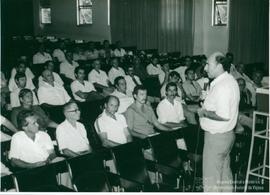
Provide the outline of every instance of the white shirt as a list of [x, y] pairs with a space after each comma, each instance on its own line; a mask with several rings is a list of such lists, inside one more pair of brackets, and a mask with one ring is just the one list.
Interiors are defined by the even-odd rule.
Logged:
[[[63, 86], [64, 82], [63, 81], [59, 75], [58, 73], [54, 72], [52, 72], [54, 79], [55, 82], [60, 85]], [[39, 76], [39, 87], [43, 85], [45, 83], [42, 76]]]
[[[136, 86], [136, 85], [131, 76], [129, 75], [127, 75], [123, 78], [125, 78], [127, 86], [126, 93], [128, 96], [133, 97], [132, 93], [134, 89]], [[142, 84], [138, 76], [134, 75], [134, 78], [139, 85], [140, 85]]]
[[54, 149], [53, 143], [51, 139], [48, 134], [42, 131], [40, 131], [35, 135], [35, 139], [34, 141], [30, 138], [28, 137], [24, 131], [19, 131], [12, 136], [11, 144], [10, 146], [9, 159], [13, 158], [18, 159], [24, 161], [28, 163], [35, 163], [41, 161], [45, 161], [49, 156], [49, 151]]
[[54, 86], [51, 85], [45, 82], [44, 81], [44, 85], [40, 86], [38, 90], [38, 97], [40, 105], [44, 103], [46, 103], [50, 105], [62, 105], [66, 103], [71, 99], [70, 97], [64, 88], [56, 83], [57, 82], [54, 82]]
[[86, 100], [81, 98], [77, 95], [76, 96], [76, 92], [80, 91], [83, 92], [87, 92], [96, 91], [95, 88], [91, 82], [85, 81], [84, 80], [84, 84], [81, 83], [77, 80], [76, 80], [71, 83], [71, 90], [74, 98], [79, 101], [82, 102], [83, 102]]
[[146, 69], [147, 69], [147, 73], [150, 75], [158, 75], [158, 77], [161, 85], [163, 83], [165, 78], [165, 74], [160, 65], [158, 63], [155, 67], [153, 64], [149, 64]]
[[74, 152], [82, 152], [90, 149], [89, 147], [89, 143], [84, 125], [78, 122], [76, 122], [76, 128], [71, 125], [66, 119], [65, 121], [58, 125], [57, 129], [56, 130], [56, 136], [58, 144], [59, 150], [68, 149]]
[[97, 59], [99, 57], [99, 53], [98, 50], [94, 49], [93, 51], [87, 50], [84, 52], [84, 56], [86, 57], [86, 60]]
[[67, 61], [65, 61], [61, 63], [60, 66], [60, 73], [65, 75], [66, 77], [71, 79], [73, 80], [77, 79], [75, 77], [74, 71], [77, 66], [79, 66], [79, 65], [76, 61], [72, 61], [72, 64], [71, 64]]
[[238, 116], [238, 110], [240, 98], [239, 89], [238, 85], [235, 79], [231, 75], [225, 72], [219, 76], [212, 81], [209, 92], [206, 97], [202, 107], [208, 111], [213, 111], [219, 116], [226, 119], [229, 119], [229, 121], [218, 121], [203, 117], [204, 118], [200, 118], [200, 124], [202, 128], [206, 131], [208, 131], [213, 134], [222, 133], [233, 130], [236, 124]]
[[115, 113], [115, 116], [116, 120], [111, 117], [107, 115], [105, 111], [103, 111], [103, 113], [99, 116], [95, 122], [95, 127], [97, 131], [107, 133], [107, 139], [117, 143], [123, 144], [127, 143], [127, 138], [124, 132], [124, 129], [127, 128], [127, 125], [125, 117], [121, 114], [119, 114]]
[[181, 66], [173, 70], [179, 73], [181, 78], [182, 82], [186, 81], [185, 72], [187, 68], [187, 66]]
[[104, 86], [108, 87], [108, 82], [107, 82], [109, 79], [107, 75], [104, 71], [100, 70], [99, 71], [99, 72], [94, 69], [88, 74], [88, 81], [90, 81], [92, 83], [97, 83]]
[[112, 52], [114, 52], [114, 56], [117, 57], [124, 57], [122, 56], [126, 55], [126, 51], [122, 48], [121, 47], [119, 51], [119, 49], [116, 49]]
[[165, 98], [158, 104], [157, 109], [158, 121], [163, 124], [169, 122], [178, 123], [185, 119], [181, 102], [180, 102], [175, 99], [174, 100], [174, 104], [172, 104], [167, 100], [169, 99]]
[[109, 79], [112, 84], [114, 84], [115, 77], [116, 79], [118, 76], [122, 76], [124, 77], [126, 75], [124, 71], [121, 67], [117, 67], [119, 68], [117, 69], [113, 67], [112, 67], [109, 72], [108, 75]]
[[64, 52], [60, 49], [59, 48], [54, 50], [52, 56], [53, 54], [53, 57], [57, 58], [60, 63], [66, 60]]
[[[35, 87], [32, 81], [33, 78], [35, 77], [31, 70], [27, 67], [25, 71], [26, 81], [26, 88], [28, 88], [32, 90], [36, 88]], [[17, 72], [17, 71], [14, 67], [11, 72], [11, 76], [9, 82], [9, 86], [8, 86], [10, 91], [12, 92], [13, 90], [18, 89], [18, 87], [15, 81], [15, 76]]]
[[[10, 95], [10, 100], [11, 106], [12, 108], [17, 107], [21, 105], [19, 98], [19, 94], [21, 90], [22, 89], [18, 88], [17, 89], [11, 92]], [[39, 103], [37, 99], [36, 94], [30, 89], [32, 91], [33, 99], [33, 105], [38, 105]]]
[[114, 90], [114, 91], [111, 95], [115, 96], [119, 98], [120, 103], [117, 113], [121, 114], [125, 112], [130, 105], [134, 102], [134, 99], [131, 97], [127, 96], [127, 95], [116, 90]]
[[33, 64], [42, 64], [50, 60], [52, 60], [52, 58], [49, 53], [44, 52], [44, 55], [39, 52], [37, 52], [33, 57]]

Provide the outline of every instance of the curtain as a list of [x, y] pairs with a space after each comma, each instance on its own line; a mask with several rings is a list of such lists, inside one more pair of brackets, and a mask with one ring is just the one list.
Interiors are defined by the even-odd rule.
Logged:
[[181, 51], [184, 55], [188, 54], [191, 55], [193, 51], [193, 9], [193, 0], [111, 0], [110, 16], [111, 20], [111, 32], [112, 42], [119, 40], [126, 46], [136, 46], [140, 49], [157, 49], [161, 52], [168, 52]]
[[264, 63], [266, 70], [268, 67], [269, 49], [268, 44], [268, 40], [269, 30], [268, 32], [269, 24], [269, 20], [268, 16], [269, 12], [269, 0], [230, 0], [229, 31], [229, 51], [233, 53], [235, 58], [235, 63], [241, 62], [246, 63], [251, 63], [260, 62]]

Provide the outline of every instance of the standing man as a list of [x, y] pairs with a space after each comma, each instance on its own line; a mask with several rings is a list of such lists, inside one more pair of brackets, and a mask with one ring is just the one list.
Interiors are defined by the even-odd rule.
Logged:
[[240, 97], [238, 84], [234, 78], [228, 73], [230, 66], [225, 56], [221, 52], [216, 52], [209, 57], [208, 62], [205, 67], [205, 71], [207, 72], [210, 79], [214, 79], [210, 85], [210, 89], [203, 104], [201, 109], [198, 110], [198, 114], [200, 118], [200, 123], [201, 127], [205, 132], [203, 156], [203, 179], [204, 191], [213, 192], [232, 192], [233, 188], [232, 182], [233, 180], [230, 165], [230, 154], [235, 138], [233, 130], [236, 124], [238, 116], [238, 109]]

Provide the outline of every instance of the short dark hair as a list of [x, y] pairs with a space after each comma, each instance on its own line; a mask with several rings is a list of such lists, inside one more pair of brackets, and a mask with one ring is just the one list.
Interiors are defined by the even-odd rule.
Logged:
[[25, 78], [23, 77], [27, 78], [26, 77], [25, 73], [21, 73], [20, 72], [16, 73], [16, 74], [14, 78], [16, 82], [17, 81], [21, 78]]
[[123, 79], [125, 80], [125, 78], [123, 76], [119, 76], [114, 79], [114, 84], [115, 86], [118, 85], [119, 81]]
[[180, 78], [180, 74], [179, 73], [175, 71], [171, 71], [169, 74], [169, 77], [173, 77], [176, 76]]
[[75, 68], [74, 73], [74, 74], [78, 74], [79, 70], [84, 70], [85, 72], [85, 68], [81, 66], [79, 66]]
[[19, 112], [17, 118], [17, 122], [19, 129], [21, 129], [26, 126], [28, 125], [28, 121], [27, 123], [26, 118], [30, 116], [34, 116], [34, 114], [32, 110], [23, 110]]
[[146, 86], [141, 85], [137, 85], [134, 89], [132, 94], [135, 95], [136, 94], [137, 95], [139, 90], [146, 90], [146, 91], [148, 90], [144, 87]]
[[63, 105], [63, 112], [64, 114], [66, 110], [73, 104], [77, 104], [76, 101], [75, 102], [72, 98], [71, 100]]
[[19, 99], [24, 97], [27, 93], [31, 93], [32, 95], [32, 91], [30, 89], [24, 88], [25, 89], [21, 89], [18, 96], [19, 96]]
[[104, 106], [106, 104], [113, 98], [117, 99], [119, 105], [120, 103], [120, 102], [119, 98], [113, 95], [110, 95], [105, 98]]
[[174, 86], [177, 90], [177, 87], [176, 83], [173, 82], [169, 82], [166, 86], [165, 90], [168, 91], [169, 87], [170, 87]]
[[192, 68], [187, 68], [185, 71], [185, 75], [187, 75], [189, 71], [193, 71], [194, 73], [194, 69]]
[[220, 63], [223, 67], [224, 71], [230, 72], [231, 63], [230, 65], [228, 58], [221, 55], [217, 55], [215, 59], [217, 63]]
[[226, 55], [226, 57], [230, 57], [229, 56], [233, 58], [234, 57], [233, 53], [229, 52], [227, 52]]

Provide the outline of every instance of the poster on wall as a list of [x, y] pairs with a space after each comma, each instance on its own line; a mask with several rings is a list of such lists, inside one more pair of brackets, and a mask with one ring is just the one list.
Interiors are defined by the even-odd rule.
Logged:
[[228, 7], [227, 0], [213, 0], [212, 5], [212, 15], [213, 13], [212, 20], [212, 25], [215, 26], [226, 26], [228, 22]]
[[51, 8], [41, 8], [41, 23], [44, 24], [51, 24]]
[[92, 16], [92, 0], [77, 0], [77, 25], [82, 25], [91, 24], [93, 23]]

